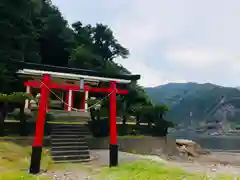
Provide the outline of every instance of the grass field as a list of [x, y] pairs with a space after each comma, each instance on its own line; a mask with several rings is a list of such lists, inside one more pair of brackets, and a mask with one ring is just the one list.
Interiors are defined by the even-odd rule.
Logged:
[[[0, 180], [29, 180], [48, 180], [45, 178], [33, 176], [28, 174], [29, 165], [31, 152], [31, 148], [18, 145], [14, 143], [6, 141], [1, 141], [0, 144]], [[43, 170], [46, 169], [50, 168], [52, 165], [51, 157], [48, 154], [48, 150], [43, 150], [42, 161], [41, 166]]]

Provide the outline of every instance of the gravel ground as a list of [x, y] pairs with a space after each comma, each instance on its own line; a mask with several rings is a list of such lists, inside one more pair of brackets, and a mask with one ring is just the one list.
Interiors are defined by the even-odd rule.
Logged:
[[[93, 150], [92, 152], [91, 150], [91, 155], [97, 159], [91, 162], [94, 164], [92, 165], [97, 166], [108, 166], [109, 162], [109, 151], [107, 150]], [[119, 155], [119, 164], [129, 162], [135, 161], [141, 159], [146, 159], [155, 158], [152, 156], [147, 156], [134, 154], [122, 152], [119, 152], [118, 157]], [[158, 158], [159, 160], [161, 159], [159, 158]], [[163, 162], [165, 161], [163, 160], [162, 160]]]
[[[157, 161], [162, 162], [171, 167], [179, 167], [189, 172], [200, 172], [212, 176], [216, 176], [214, 175], [224, 173], [231, 174], [235, 176], [240, 176], [240, 166], [236, 166], [240, 163], [240, 154], [234, 153], [212, 153], [209, 155], [200, 157], [200, 158], [191, 161], [168, 161], [161, 158], [157, 156], [146, 156], [127, 153], [123, 152], [119, 152], [119, 164], [127, 162], [130, 162], [141, 159], [149, 159]], [[43, 174], [50, 177], [54, 180], [97, 180], [96, 175], [99, 171], [102, 166], [108, 166], [109, 160], [109, 150], [94, 150], [90, 153], [95, 159], [86, 165], [93, 170], [90, 172], [78, 170], [72, 170], [49, 172]]]
[[[43, 176], [47, 176], [51, 178], [53, 180], [96, 180], [96, 176], [99, 171], [100, 168], [104, 166], [108, 166], [109, 160], [109, 151], [107, 150], [93, 150], [91, 151], [91, 155], [94, 159], [89, 163], [85, 164], [87, 167], [92, 169], [92, 171], [90, 172], [83, 170], [74, 170], [54, 171], [50, 171], [46, 173], [43, 174]], [[141, 156], [123, 152], [119, 152], [119, 164], [126, 162], [131, 162], [142, 158], [145, 156]]]
[[192, 163], [188, 162], [178, 163], [180, 162], [171, 162], [170, 161], [169, 166], [178, 167], [180, 167], [189, 172], [203, 173], [204, 174], [214, 176], [217, 174], [230, 174], [234, 176], [235, 177], [239, 177], [240, 175], [240, 167], [233, 166], [229, 165], [225, 166], [220, 164], [216, 164], [206, 163], [205, 164], [197, 162]]
[[78, 171], [58, 171], [56, 172], [50, 172], [46, 174], [44, 174], [44, 176], [48, 176], [49, 177], [53, 180], [96, 180], [92, 178], [95, 176], [91, 174], [86, 172]]

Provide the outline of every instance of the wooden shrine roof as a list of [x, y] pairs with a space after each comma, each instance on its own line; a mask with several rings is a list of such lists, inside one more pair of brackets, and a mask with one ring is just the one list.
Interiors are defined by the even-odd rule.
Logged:
[[21, 62], [15, 61], [14, 64], [16, 64], [19, 68], [19, 70], [28, 69], [42, 71], [52, 71], [62, 73], [75, 74], [82, 75], [99, 77], [104, 78], [122, 79], [125, 80], [136, 81], [140, 79], [140, 75], [123, 74], [107, 73], [96, 71], [89, 70], [83, 69], [72, 68], [59, 66], [46, 65], [42, 64], [32, 63], [20, 61]]

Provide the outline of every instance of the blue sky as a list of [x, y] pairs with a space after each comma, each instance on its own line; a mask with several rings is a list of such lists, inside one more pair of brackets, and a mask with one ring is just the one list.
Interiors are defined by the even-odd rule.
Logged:
[[52, 0], [53, 4], [59, 8], [63, 15], [70, 23], [79, 20], [85, 23], [96, 24], [97, 22], [109, 25], [114, 32], [117, 39], [126, 47], [130, 50], [131, 54], [128, 59], [118, 59], [116, 60], [135, 74], [141, 74], [141, 79], [139, 83], [144, 86], [155, 86], [171, 82], [189, 82], [187, 81], [202, 83], [208, 82], [226, 86], [240, 86], [240, 0], [234, 0], [158, 0], [123, 0], [119, 1], [109, 0], [90, 0], [86, 1], [80, 0]]

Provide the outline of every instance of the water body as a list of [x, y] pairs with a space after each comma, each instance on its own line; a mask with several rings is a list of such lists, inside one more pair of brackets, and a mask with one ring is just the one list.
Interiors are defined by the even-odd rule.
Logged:
[[168, 135], [176, 139], [189, 139], [194, 141], [201, 145], [202, 148], [211, 150], [212, 151], [221, 151], [236, 152], [240, 152], [240, 136], [214, 136], [202, 134], [193, 133], [185, 132], [175, 132], [177, 133], [172, 133]]

